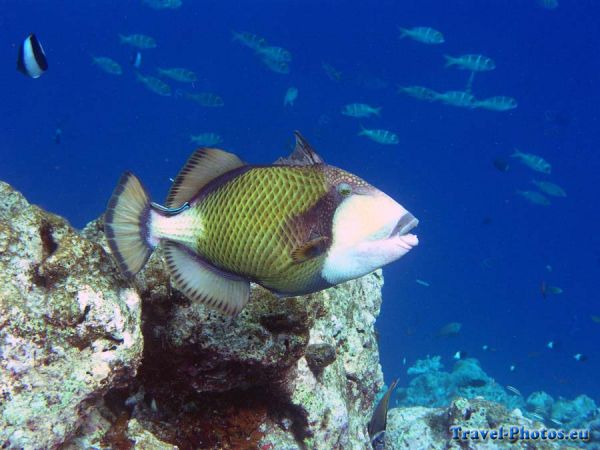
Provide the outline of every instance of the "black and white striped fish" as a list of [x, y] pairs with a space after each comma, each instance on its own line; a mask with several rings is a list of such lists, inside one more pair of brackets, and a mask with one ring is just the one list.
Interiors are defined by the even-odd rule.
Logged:
[[48, 65], [44, 51], [37, 37], [32, 33], [24, 40], [19, 49], [17, 64], [17, 70], [32, 78], [38, 78], [48, 69]]

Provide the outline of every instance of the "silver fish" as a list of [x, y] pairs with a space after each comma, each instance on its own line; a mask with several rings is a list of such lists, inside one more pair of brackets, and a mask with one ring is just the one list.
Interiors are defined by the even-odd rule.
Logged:
[[490, 71], [496, 68], [495, 62], [490, 58], [483, 55], [475, 54], [469, 54], [456, 57], [445, 55], [444, 56], [446, 60], [446, 67], [457, 66], [458, 68], [473, 71]]
[[379, 116], [381, 111], [381, 107], [373, 107], [367, 104], [359, 103], [355, 103], [351, 104], [348, 104], [344, 106], [341, 112], [344, 115], [358, 118], [369, 117], [373, 115]]
[[107, 73], [115, 75], [122, 75], [122, 69], [119, 63], [110, 58], [106, 57], [98, 57], [92, 56], [93, 64], [97, 66], [102, 70]]
[[536, 191], [525, 191], [517, 190], [516, 193], [524, 198], [531, 203], [536, 205], [547, 206], [551, 204], [548, 198], [542, 194]]
[[397, 135], [391, 131], [380, 129], [367, 129], [360, 127], [362, 128], [358, 135], [361, 136], [365, 136], [378, 143], [388, 145], [394, 145], [399, 143], [399, 139]]
[[282, 61], [272, 60], [268, 58], [262, 58], [263, 63], [272, 71], [281, 74], [288, 74], [290, 71], [289, 65], [286, 61]]
[[259, 55], [270, 60], [280, 62], [289, 62], [293, 59], [291, 53], [287, 50], [281, 47], [265, 46], [260, 47], [256, 50]]
[[171, 96], [171, 87], [160, 79], [150, 76], [145, 76], [136, 71], [137, 80], [146, 86], [146, 88], [155, 93], [162, 96]]
[[219, 95], [212, 93], [208, 92], [194, 93], [188, 93], [186, 92], [182, 94], [185, 98], [195, 102], [205, 107], [223, 107], [224, 103], [223, 99]]
[[471, 94], [467, 92], [461, 91], [449, 91], [442, 93], [438, 94], [435, 99], [440, 101], [448, 105], [467, 108], [474, 108], [476, 103], [475, 97]]
[[504, 96], [496, 96], [490, 98], [479, 100], [475, 102], [475, 107], [495, 111], [504, 111], [511, 110], [517, 108], [518, 104], [515, 98]]
[[416, 41], [427, 44], [440, 44], [446, 42], [442, 33], [432, 28], [428, 27], [416, 27], [409, 29], [398, 27], [400, 32], [400, 38], [408, 37]]
[[260, 50], [262, 48], [268, 46], [267, 41], [263, 38], [256, 35], [252, 33], [246, 32], [240, 32], [232, 31], [232, 41], [238, 41], [243, 45], [256, 51]]
[[506, 389], [516, 395], [522, 397], [522, 395], [518, 389], [510, 385], [506, 386]]
[[330, 80], [337, 82], [339, 82], [340, 81], [342, 77], [342, 73], [336, 69], [331, 65], [329, 63], [323, 62], [322, 62], [321, 66], [326, 74]]
[[157, 68], [157, 72], [162, 76], [167, 77], [176, 81], [190, 83], [197, 81], [197, 76], [194, 72], [184, 68], [170, 68], [166, 69], [162, 68]]
[[454, 322], [450, 322], [441, 327], [438, 331], [437, 335], [438, 337], [442, 337], [455, 336], [459, 334], [461, 329], [462, 329], [462, 323]]
[[408, 95], [417, 99], [431, 102], [435, 100], [441, 94], [429, 88], [421, 86], [398, 86], [398, 93], [404, 93]]
[[538, 5], [542, 8], [544, 9], [551, 10], [558, 8], [559, 4], [558, 0], [537, 0]]
[[557, 197], [566, 197], [567, 195], [564, 189], [558, 185], [554, 183], [546, 181], [532, 180], [531, 182], [541, 191], [546, 194]]
[[522, 152], [516, 148], [511, 156], [511, 157], [516, 158], [522, 163], [527, 166], [533, 170], [543, 173], [547, 174], [551, 174], [551, 165], [545, 160], [540, 156], [534, 154]]
[[119, 34], [120, 42], [140, 49], [151, 49], [157, 47], [156, 41], [151, 37], [146, 35], [141, 34], [123, 35]]
[[293, 106], [296, 99], [297, 99], [298, 95], [298, 89], [295, 87], [291, 87], [287, 89], [287, 90], [284, 97], [284, 106]]
[[157, 10], [168, 9], [175, 9], [179, 8], [182, 4], [182, 0], [142, 0], [142, 3], [148, 6], [153, 9]]

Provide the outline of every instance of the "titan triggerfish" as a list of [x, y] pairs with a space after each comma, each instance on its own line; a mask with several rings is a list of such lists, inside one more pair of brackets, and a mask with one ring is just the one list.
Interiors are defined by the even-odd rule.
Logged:
[[325, 164], [300, 134], [296, 132], [296, 148], [290, 157], [270, 165], [247, 165], [235, 155], [216, 148], [200, 148], [193, 153], [173, 183], [164, 206], [151, 202], [146, 190], [132, 172], [123, 174], [109, 202], [105, 216], [105, 231], [109, 246], [123, 274], [131, 278], [142, 269], [155, 247], [162, 242], [167, 268], [174, 286], [192, 301], [199, 301], [230, 315], [237, 315], [248, 301], [252, 281], [281, 296], [305, 295], [360, 277], [405, 255], [418, 243], [417, 237], [408, 232], [419, 223], [414, 216], [390, 197], [358, 177], [341, 169]]

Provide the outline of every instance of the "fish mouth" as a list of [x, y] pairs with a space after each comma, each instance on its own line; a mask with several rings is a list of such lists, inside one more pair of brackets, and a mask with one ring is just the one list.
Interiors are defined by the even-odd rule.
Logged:
[[418, 239], [416, 235], [408, 233], [420, 223], [417, 218], [409, 212], [407, 212], [399, 219], [389, 236], [389, 238], [398, 238], [400, 245], [408, 250], [412, 249], [414, 246], [418, 245]]

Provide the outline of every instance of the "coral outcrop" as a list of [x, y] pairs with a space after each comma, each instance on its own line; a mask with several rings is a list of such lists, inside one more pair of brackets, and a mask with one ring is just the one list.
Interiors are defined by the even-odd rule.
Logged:
[[412, 379], [407, 388], [398, 388], [397, 393], [398, 404], [402, 406], [429, 406], [442, 407], [448, 405], [456, 397], [460, 396], [468, 398], [479, 396], [504, 404], [511, 409], [525, 407], [525, 402], [522, 397], [509, 393], [482, 370], [478, 361], [472, 358], [457, 361], [454, 365], [451, 372], [444, 371], [439, 356], [433, 356], [416, 362], [414, 366], [408, 369], [407, 374], [416, 376]]
[[[381, 307], [382, 271], [312, 295], [295, 298], [278, 298], [259, 286], [253, 286], [249, 303], [237, 318], [228, 318], [187, 299], [171, 287], [160, 249], [155, 252], [142, 272], [131, 282], [121, 277], [106, 247], [101, 219], [91, 223], [80, 233], [72, 229], [64, 220], [27, 203], [23, 197], [7, 185], [0, 182], [0, 442], [3, 448], [95, 449], [203, 449], [318, 450], [370, 448], [367, 428], [376, 394], [383, 384], [374, 325]], [[570, 426], [589, 426], [598, 436], [598, 410], [593, 401], [584, 395], [570, 402], [536, 392], [525, 401], [521, 396], [510, 394], [484, 373], [476, 360], [457, 361], [451, 373], [444, 372], [438, 356], [421, 361], [410, 371], [415, 377], [406, 389], [399, 389], [398, 399], [404, 407], [390, 410], [386, 440], [387, 449], [481, 449], [504, 448], [495, 442], [454, 441], [450, 427], [481, 428], [522, 425], [531, 428], [542, 426], [532, 414]], [[568, 448], [565, 444], [534, 443], [538, 449]], [[512, 448], [531, 448], [528, 441], [519, 441]], [[413, 406], [421, 401], [439, 408]], [[486, 401], [478, 396], [485, 396], [503, 404]]]
[[5, 184], [0, 185], [0, 336], [1, 366], [0, 441], [6, 448], [220, 448], [267, 448], [362, 449], [370, 446], [366, 429], [375, 394], [383, 383], [374, 328], [381, 303], [382, 272], [306, 297], [279, 299], [259, 286], [253, 286], [250, 303], [236, 319], [227, 318], [199, 304], [193, 304], [171, 287], [159, 249], [141, 274], [132, 282], [121, 277], [108, 251], [99, 219], [79, 234], [62, 219], [28, 204], [21, 195]]
[[74, 435], [92, 412], [94, 403], [110, 389], [128, 382], [135, 374], [141, 360], [143, 345], [141, 329], [141, 300], [137, 293], [115, 270], [111, 259], [99, 245], [83, 238], [62, 219], [27, 203], [23, 196], [4, 183], [0, 182], [0, 442], [3, 448], [55, 448]]
[[[144, 325], [145, 345], [144, 362], [135, 388], [123, 393], [122, 405], [127, 402], [133, 407], [128, 416], [163, 440], [183, 448], [259, 448], [362, 449], [370, 447], [366, 430], [375, 395], [383, 383], [374, 328], [374, 323], [381, 304], [382, 275], [379, 271], [357, 280], [306, 297], [278, 298], [259, 286], [253, 286], [249, 303], [239, 316], [233, 319], [225, 317], [203, 305], [191, 303], [171, 287], [160, 250], [152, 256], [135, 283], [144, 302]], [[83, 234], [104, 245], [100, 221], [87, 226]]]
[[390, 409], [388, 416], [388, 430], [385, 437], [386, 450], [497, 450], [509, 448], [514, 450], [521, 449], [525, 450], [534, 449], [542, 450], [559, 449], [566, 450], [579, 448], [575, 444], [571, 445], [564, 441], [546, 441], [539, 439], [510, 439], [506, 436], [500, 441], [482, 437], [466, 439], [458, 439], [463, 431], [472, 430], [505, 430], [509, 433], [518, 431], [522, 427], [529, 430], [538, 430], [546, 428], [543, 424], [524, 417], [519, 408], [509, 411], [502, 405], [479, 398], [469, 399], [459, 397], [452, 401], [448, 407], [442, 408], [411, 407]]

